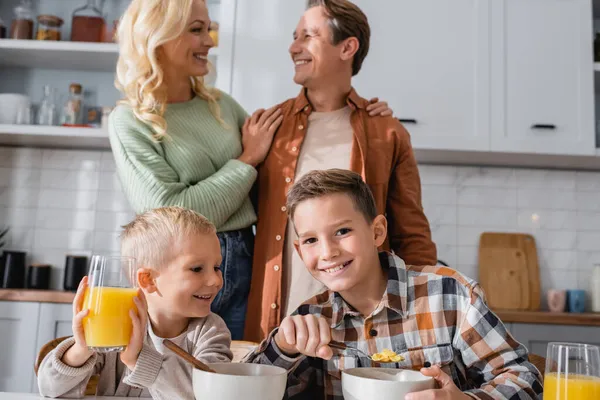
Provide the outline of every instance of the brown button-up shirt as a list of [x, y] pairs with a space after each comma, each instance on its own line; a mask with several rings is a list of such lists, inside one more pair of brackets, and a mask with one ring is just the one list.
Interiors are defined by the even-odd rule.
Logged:
[[[352, 90], [347, 99], [348, 106], [352, 109], [351, 120], [354, 136], [349, 169], [360, 174], [372, 190], [378, 211], [388, 218], [388, 237], [381, 250], [392, 250], [409, 265], [435, 265], [437, 261], [436, 248], [431, 239], [430, 227], [422, 208], [420, 178], [409, 135], [397, 119], [390, 117], [370, 117], [366, 109], [368, 102]], [[281, 298], [283, 258], [284, 241], [288, 218], [285, 207], [287, 194], [294, 181], [297, 162], [312, 108], [303, 89], [297, 98], [288, 100], [280, 105], [284, 119], [274, 138], [269, 154], [259, 169], [258, 186], [258, 220], [251, 285], [245, 331], [245, 339], [259, 341], [265, 338], [271, 330], [278, 326], [282, 319]]]

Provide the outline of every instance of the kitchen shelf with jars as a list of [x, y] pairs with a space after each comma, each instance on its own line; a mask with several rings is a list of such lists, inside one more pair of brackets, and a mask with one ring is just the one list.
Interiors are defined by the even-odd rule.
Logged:
[[[18, 146], [72, 148], [109, 148], [106, 124], [108, 115], [120, 97], [114, 83], [118, 46], [113, 40], [119, 19], [130, 0], [0, 0], [0, 146]], [[211, 34], [218, 46], [210, 50], [209, 57], [215, 71], [206, 78], [208, 84], [230, 93], [236, 0], [207, 0], [209, 13], [213, 21]]]

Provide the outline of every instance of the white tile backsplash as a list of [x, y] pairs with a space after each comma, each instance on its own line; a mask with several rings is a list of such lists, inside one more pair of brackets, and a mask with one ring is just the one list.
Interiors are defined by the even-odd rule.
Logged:
[[36, 226], [41, 229], [72, 230], [89, 230], [94, 229], [94, 225], [96, 220], [96, 213], [94, 210], [82, 211], [44, 208], [40, 208], [37, 213], [37, 219]]
[[35, 247], [38, 249], [65, 249], [78, 251], [81, 250], [85, 250], [93, 247], [93, 242], [94, 232], [90, 230], [61, 230], [51, 229], [53, 230], [37, 228], [36, 230], [35, 241]]
[[499, 208], [516, 208], [517, 204], [517, 193], [515, 189], [488, 187], [462, 186], [458, 188], [458, 204], [464, 206], [496, 207]]
[[41, 172], [39, 169], [33, 169], [19, 168], [15, 169], [6, 167], [0, 167], [0, 186], [3, 186], [17, 188], [36, 188], [40, 186]]
[[532, 208], [556, 210], [577, 210], [577, 193], [572, 189], [558, 190], [560, 189], [545, 189], [541, 188], [535, 189], [528, 187], [521, 187], [517, 188], [518, 208]]
[[93, 210], [96, 206], [98, 194], [98, 191], [82, 190], [77, 191], [71, 190], [41, 189], [39, 196], [39, 201], [38, 206], [41, 208], [64, 209], [73, 210], [71, 209], [84, 210]]
[[530, 188], [534, 189], [543, 188], [563, 190], [575, 190], [576, 186], [576, 172], [572, 171], [562, 171], [533, 169], [519, 169], [515, 171], [517, 182], [517, 187], [522, 188]]
[[[430, 222], [433, 238], [438, 247], [439, 258], [472, 278], [478, 279], [478, 247], [480, 234], [485, 231], [530, 233], [536, 238], [543, 291], [550, 288], [586, 289], [593, 263], [600, 263], [600, 172], [581, 172], [550, 170], [422, 165], [420, 169], [424, 208]], [[128, 223], [134, 215], [121, 187], [111, 152], [50, 150], [0, 147], [0, 225], [7, 224], [12, 227], [10, 248], [28, 251], [30, 263], [48, 263], [53, 265], [52, 287], [60, 290], [66, 254], [115, 253], [119, 251], [118, 235], [122, 225]]]
[[514, 171], [510, 169], [490, 168], [482, 167], [460, 167], [458, 170], [458, 186], [497, 187], [516, 188], [516, 179]]
[[73, 170], [43, 169], [41, 176], [41, 187], [45, 189], [47, 188], [52, 189], [81, 190], [94, 191], [98, 189], [99, 185], [99, 172], [94, 170]]
[[20, 148], [0, 147], [0, 167], [5, 167], [13, 169], [22, 168], [40, 168], [42, 164], [42, 150], [38, 149], [24, 148]]
[[94, 151], [61, 150], [60, 150], [43, 150], [42, 165], [44, 169], [55, 169], [78, 170], [91, 170], [95, 171], [99, 170], [102, 153]]

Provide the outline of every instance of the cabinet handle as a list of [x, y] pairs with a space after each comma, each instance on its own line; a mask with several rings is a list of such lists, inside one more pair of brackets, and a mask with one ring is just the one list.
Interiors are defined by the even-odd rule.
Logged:
[[554, 130], [556, 129], [556, 125], [552, 124], [535, 124], [531, 126], [531, 129], [552, 130]]
[[398, 119], [401, 123], [406, 124], [417, 124], [417, 120], [415, 119], [406, 119], [400, 118]]

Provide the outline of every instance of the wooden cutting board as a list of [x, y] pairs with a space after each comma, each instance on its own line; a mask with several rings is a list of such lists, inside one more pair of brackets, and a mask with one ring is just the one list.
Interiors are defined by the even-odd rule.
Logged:
[[501, 310], [539, 310], [541, 301], [539, 268], [536, 245], [533, 236], [525, 234], [484, 232], [480, 237], [479, 254], [479, 281], [484, 290], [488, 304], [492, 309]]

